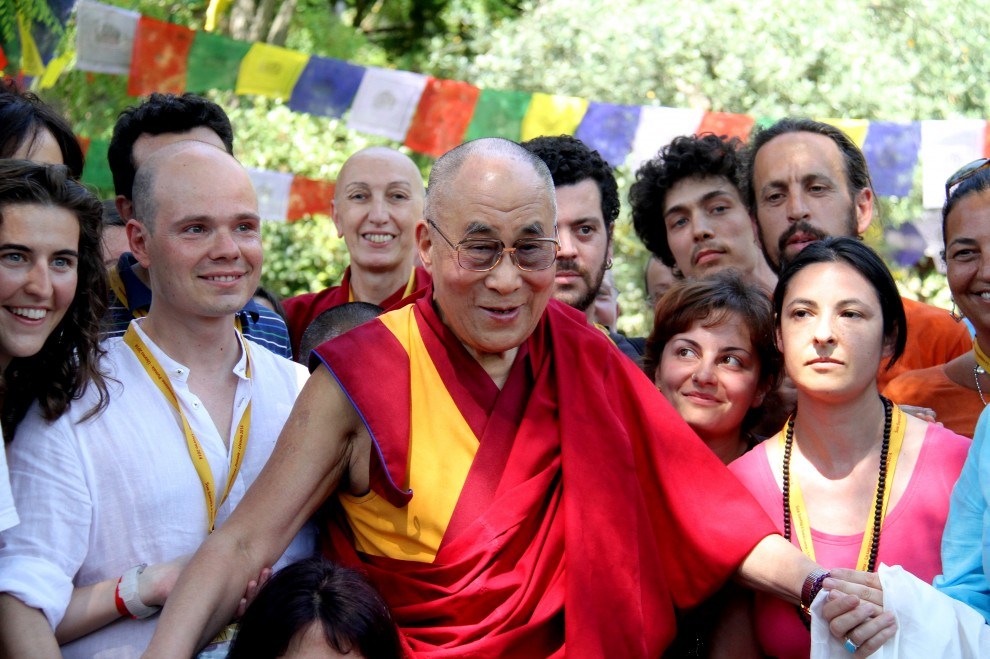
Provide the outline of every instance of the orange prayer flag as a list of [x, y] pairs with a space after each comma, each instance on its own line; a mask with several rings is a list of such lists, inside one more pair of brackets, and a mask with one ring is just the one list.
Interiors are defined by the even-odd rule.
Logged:
[[739, 138], [742, 142], [746, 142], [755, 123], [755, 119], [748, 115], [720, 112], [706, 112], [695, 134], [712, 133], [716, 135]]
[[318, 214], [332, 215], [332, 203], [335, 186], [335, 181], [318, 180], [295, 176], [292, 181], [289, 193], [289, 205], [287, 213], [287, 220], [291, 222], [302, 218], [307, 215]]
[[81, 136], [77, 136], [77, 140], [81, 148], [84, 158], [85, 158], [89, 148], [91, 142], [90, 138]]
[[405, 140], [405, 145], [415, 151], [438, 157], [461, 143], [471, 120], [480, 92], [478, 88], [466, 82], [430, 78], [425, 88]]
[[155, 92], [166, 92], [179, 94], [185, 91], [188, 56], [194, 39], [194, 31], [182, 26], [164, 22], [143, 16], [139, 20], [135, 34], [128, 83], [128, 94], [134, 96], [146, 95]]

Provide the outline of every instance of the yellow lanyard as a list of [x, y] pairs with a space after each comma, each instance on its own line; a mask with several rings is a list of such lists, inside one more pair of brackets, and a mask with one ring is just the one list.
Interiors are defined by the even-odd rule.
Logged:
[[[251, 402], [247, 405], [236, 428], [230, 467], [225, 490], [219, 501], [215, 499], [215, 487], [211, 469], [203, 450], [185, 416], [170, 381], [163, 368], [131, 324], [124, 335], [124, 341], [130, 347], [149, 376], [179, 415], [189, 454], [202, 484], [208, 515], [208, 532], [213, 533], [218, 509], [226, 499], [239, 471], [246, 449], [250, 426]], [[241, 340], [248, 360], [246, 375], [250, 379], [250, 356], [247, 343]]]
[[[902, 446], [906, 428], [906, 416], [898, 406], [893, 405], [890, 442], [888, 451], [887, 470], [881, 510], [880, 529], [885, 518], [892, 489], [897, 461]], [[811, 527], [803, 497], [797, 480], [792, 472], [789, 483], [790, 495], [790, 507], [792, 527], [802, 550], [812, 561], [816, 560], [812, 540]], [[856, 569], [860, 571], [867, 571], [869, 566], [870, 552], [873, 541], [874, 520], [871, 513], [867, 520]], [[785, 431], [779, 432], [779, 444], [783, 452], [785, 442]]]
[[974, 338], [973, 344], [974, 353], [977, 364], [984, 370], [984, 372], [990, 373], [990, 358], [984, 352], [979, 345], [978, 340]]
[[[125, 309], [129, 309], [127, 299], [126, 288], [118, 271], [116, 266], [109, 268], [108, 273], [109, 285], [116, 296], [121, 302]], [[133, 317], [138, 318], [146, 316], [147, 312], [143, 310], [134, 310], [132, 313]]]
[[[416, 271], [414, 267], [405, 289], [400, 299], [403, 299], [415, 292], [415, 277]], [[355, 302], [353, 287], [349, 285], [348, 298], [348, 302]]]

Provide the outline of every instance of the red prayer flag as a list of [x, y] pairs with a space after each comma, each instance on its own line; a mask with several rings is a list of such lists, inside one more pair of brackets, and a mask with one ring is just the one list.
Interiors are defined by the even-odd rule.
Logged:
[[480, 92], [478, 88], [466, 82], [430, 78], [421, 97], [417, 110], [406, 136], [405, 145], [415, 151], [438, 157], [461, 143], [471, 120]]
[[1, 46], [0, 49], [0, 70], [2, 70], [6, 67], [8, 62], [3, 50]]
[[331, 203], [333, 199], [335, 185], [335, 181], [318, 180], [295, 176], [290, 187], [287, 220], [291, 222], [316, 213], [331, 215], [332, 211]]
[[724, 135], [730, 138], [735, 137], [746, 143], [756, 120], [752, 116], [739, 114], [720, 112], [706, 112], [695, 135], [707, 133], [712, 133], [720, 136]]
[[85, 158], [89, 148], [91, 141], [89, 137], [78, 136], [77, 139], [83, 154], [84, 159]]
[[188, 28], [142, 16], [139, 20], [134, 39], [133, 51], [128, 82], [128, 94], [134, 96], [146, 95], [156, 91], [180, 94], [185, 91], [188, 56], [194, 39], [194, 31]]

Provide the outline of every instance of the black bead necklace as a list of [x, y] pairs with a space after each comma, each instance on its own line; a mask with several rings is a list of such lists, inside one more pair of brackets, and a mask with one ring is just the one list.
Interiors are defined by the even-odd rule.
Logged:
[[[890, 400], [880, 395], [884, 407], [885, 419], [876, 494], [876, 500], [873, 521], [873, 531], [868, 566], [868, 572], [875, 572], [882, 521], [884, 492], [886, 488], [887, 466], [892, 420], [892, 404]], [[785, 538], [790, 542], [791, 536], [790, 488], [790, 461], [793, 442], [795, 412], [787, 422], [783, 460], [783, 485], [782, 485]]]

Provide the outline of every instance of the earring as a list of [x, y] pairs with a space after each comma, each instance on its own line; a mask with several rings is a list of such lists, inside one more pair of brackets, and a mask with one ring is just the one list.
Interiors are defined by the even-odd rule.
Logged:
[[611, 270], [613, 266], [613, 261], [611, 257], [608, 257], [605, 264], [605, 270]]
[[955, 322], [959, 323], [965, 318], [964, 314], [959, 313], [957, 309], [955, 301], [953, 297], [952, 302], [952, 307], [950, 312], [950, 316], [952, 317]]

